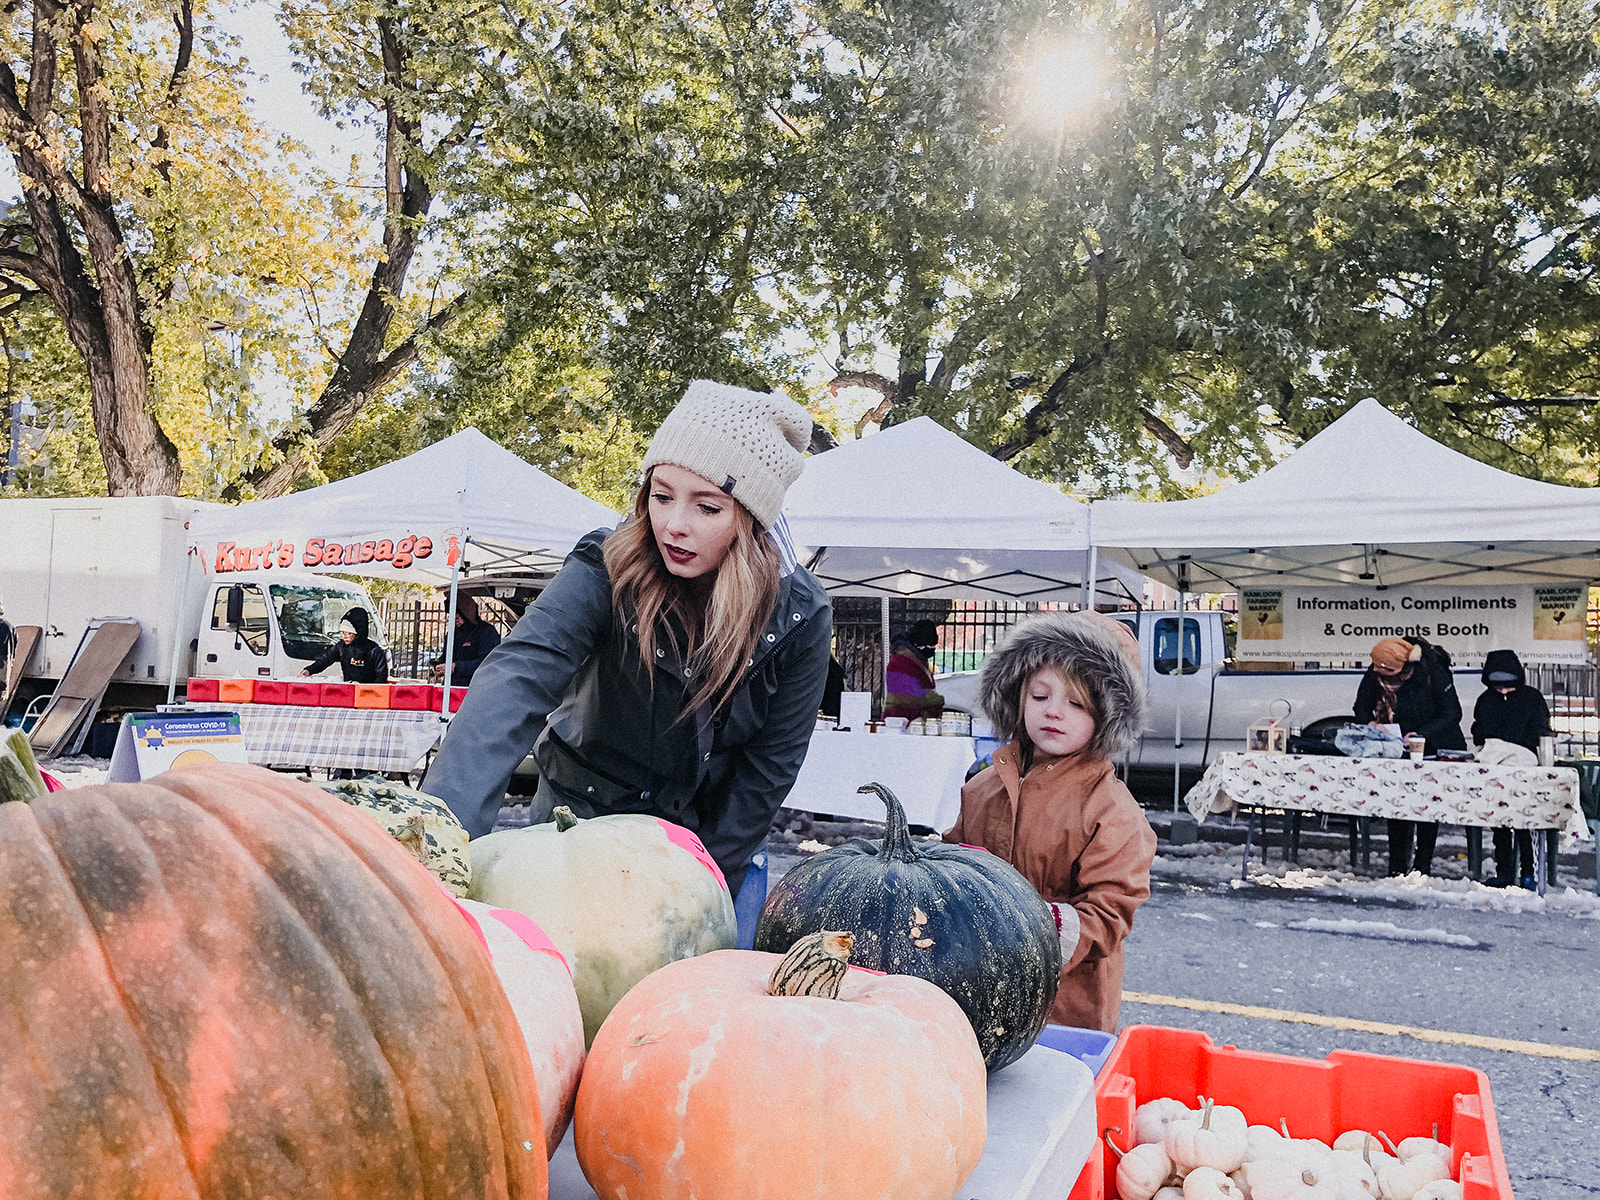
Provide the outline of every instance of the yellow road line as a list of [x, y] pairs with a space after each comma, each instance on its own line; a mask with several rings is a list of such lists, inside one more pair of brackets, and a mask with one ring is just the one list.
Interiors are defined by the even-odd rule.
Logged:
[[1589, 1062], [1600, 1062], [1600, 1050], [1436, 1030], [1426, 1028], [1254, 1006], [1124, 991], [1121, 997], [1127, 1002], [1327, 1027], [1388, 1036], [1410, 1037], [1421, 1041], [1486, 1049], [1533, 1056]]

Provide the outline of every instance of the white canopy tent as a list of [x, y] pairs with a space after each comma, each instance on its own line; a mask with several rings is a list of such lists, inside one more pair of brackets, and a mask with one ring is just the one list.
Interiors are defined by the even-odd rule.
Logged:
[[1093, 505], [1093, 541], [1105, 554], [1179, 591], [1216, 592], [1299, 583], [1378, 587], [1425, 583], [1484, 584], [1586, 582], [1600, 578], [1600, 489], [1571, 488], [1523, 478], [1490, 467], [1433, 440], [1367, 398], [1273, 468], [1246, 482], [1201, 498], [1164, 502], [1100, 501]]
[[[992, 458], [925, 415], [807, 459], [803, 474], [787, 493], [785, 512], [792, 540], [815, 551], [811, 568], [832, 595], [1030, 601], [1073, 601], [1087, 599], [1085, 580], [1090, 569], [1089, 506]], [[1113, 566], [1097, 583], [1098, 599], [1112, 603], [1141, 597], [1142, 581], [1129, 571]]]
[[189, 551], [222, 578], [230, 570], [280, 564], [287, 570], [364, 575], [450, 587], [445, 666], [447, 679], [453, 657], [455, 611], [460, 572], [518, 568], [553, 571], [582, 536], [595, 529], [614, 526], [618, 514], [543, 472], [470, 427], [406, 457], [352, 477], [279, 498], [199, 509], [190, 520]]
[[[406, 457], [352, 477], [279, 498], [200, 510], [190, 521], [189, 545], [203, 554], [210, 569], [224, 570], [230, 554], [290, 546], [293, 570], [383, 577], [444, 585], [460, 567], [478, 570], [524, 567], [547, 569], [557, 565], [587, 531], [614, 525], [618, 514], [538, 469], [470, 427]], [[394, 547], [411, 538], [412, 550], [397, 557]], [[416, 547], [417, 538], [427, 541], [426, 555]], [[344, 550], [357, 547], [354, 561]]]

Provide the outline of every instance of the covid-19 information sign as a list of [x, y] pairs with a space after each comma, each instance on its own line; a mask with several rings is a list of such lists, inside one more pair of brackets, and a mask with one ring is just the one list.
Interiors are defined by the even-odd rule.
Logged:
[[1513, 649], [1525, 663], [1588, 662], [1585, 628], [1587, 589], [1581, 583], [1500, 587], [1412, 587], [1381, 590], [1350, 587], [1251, 589], [1240, 592], [1238, 659], [1253, 661], [1333, 661], [1366, 659], [1374, 643], [1386, 637], [1419, 637], [1448, 649], [1457, 666], [1478, 665], [1490, 649]]

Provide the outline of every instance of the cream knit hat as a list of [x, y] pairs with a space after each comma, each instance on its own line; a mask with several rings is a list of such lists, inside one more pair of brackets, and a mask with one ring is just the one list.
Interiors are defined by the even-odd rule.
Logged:
[[704, 380], [690, 382], [685, 394], [655, 433], [642, 464], [645, 471], [660, 463], [680, 466], [709, 480], [742, 504], [764, 530], [771, 527], [779, 516], [786, 489], [803, 471], [803, 453], [811, 438], [812, 420], [806, 409], [781, 393], [765, 393]]

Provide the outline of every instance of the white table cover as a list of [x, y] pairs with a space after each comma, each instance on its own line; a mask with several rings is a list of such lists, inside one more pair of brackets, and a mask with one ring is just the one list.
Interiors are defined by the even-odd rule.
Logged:
[[976, 759], [973, 738], [922, 736], [894, 733], [860, 733], [819, 730], [814, 732], [798, 777], [785, 802], [785, 808], [881, 822], [886, 814], [883, 803], [874, 793], [857, 793], [860, 786], [877, 781], [890, 789], [904, 806], [908, 822], [942, 832], [952, 826], [959, 815], [960, 791], [967, 770]]
[[1185, 797], [1185, 804], [1196, 819], [1242, 806], [1440, 822], [1462, 826], [1555, 829], [1587, 841], [1589, 834], [1579, 803], [1577, 771], [1567, 767], [1513, 767], [1472, 762], [1286, 755], [1232, 752], [1220, 755]]

